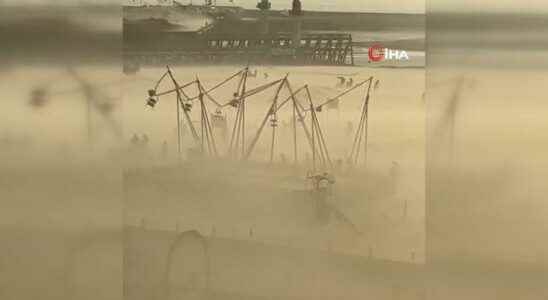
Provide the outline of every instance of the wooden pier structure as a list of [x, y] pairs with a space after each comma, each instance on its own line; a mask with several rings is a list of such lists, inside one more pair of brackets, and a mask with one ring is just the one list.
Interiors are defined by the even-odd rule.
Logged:
[[300, 44], [294, 45], [294, 36], [290, 33], [281, 33], [275, 36], [223, 37], [208, 36], [207, 41], [207, 52], [219, 57], [236, 54], [255, 55], [265, 56], [273, 61], [294, 62], [304, 64], [337, 65], [354, 65], [354, 55], [351, 34], [329, 33], [314, 34], [312, 33], [302, 35], [300, 39]]
[[[159, 65], [184, 63], [207, 62], [221, 63], [226, 62], [243, 62], [300, 65], [354, 65], [354, 52], [351, 34], [343, 33], [304, 33], [296, 39], [293, 33], [278, 33], [277, 34], [255, 35], [240, 34], [236, 35], [218, 34], [204, 34], [192, 46], [176, 43], [172, 43], [169, 49], [138, 47], [138, 49], [125, 49], [124, 56], [126, 62], [136, 62], [140, 65]], [[169, 40], [178, 41], [176, 34], [170, 33]], [[298, 45], [296, 41], [301, 41]]]

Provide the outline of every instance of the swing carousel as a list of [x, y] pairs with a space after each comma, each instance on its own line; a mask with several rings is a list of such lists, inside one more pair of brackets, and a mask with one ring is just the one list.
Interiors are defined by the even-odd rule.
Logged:
[[[294, 166], [299, 164], [298, 146], [300, 141], [298, 131], [302, 132], [312, 155], [309, 174], [331, 172], [334, 167], [318, 116], [326, 108], [338, 107], [348, 94], [357, 89], [364, 88], [365, 94], [359, 118], [359, 124], [351, 142], [352, 150], [346, 161], [357, 166], [361, 156], [364, 166], [367, 160], [368, 119], [371, 90], [378, 87], [379, 81], [371, 77], [350, 87], [341, 93], [316, 105], [308, 83], [294, 90], [287, 74], [283, 77], [249, 89], [249, 78], [252, 74], [249, 67], [242, 69], [210, 88], [206, 88], [197, 75], [194, 80], [181, 84], [176, 78], [172, 69], [168, 65], [165, 71], [152, 89], [148, 91], [147, 107], [154, 108], [167, 96], [175, 96], [176, 110], [178, 157], [182, 158], [181, 123], [183, 118], [193, 137], [193, 145], [203, 157], [222, 158], [240, 161], [250, 160], [260, 138], [265, 134], [266, 128], [271, 127], [268, 162], [273, 163], [280, 136], [278, 130], [281, 111], [285, 106], [291, 114], [293, 159]], [[264, 93], [269, 90], [275, 90], [274, 95], [268, 103], [269, 105], [258, 127], [249, 137], [245, 131], [253, 130], [246, 120], [246, 111], [251, 102], [251, 97]], [[215, 98], [212, 93], [233, 81], [238, 82], [231, 98], [223, 101]], [[166, 80], [170, 81], [173, 88], [163, 91], [159, 90], [160, 84]], [[196, 108], [199, 112], [199, 122], [192, 120], [191, 112]], [[219, 152], [219, 142], [225, 143], [226, 153]], [[233, 124], [229, 124], [227, 115], [233, 116]], [[288, 95], [285, 99], [281, 96], [284, 89]], [[305, 100], [300, 102], [299, 95], [303, 96]], [[191, 95], [191, 88], [196, 92]], [[221, 142], [217, 137], [223, 137]], [[210, 113], [212, 106], [214, 112]]]

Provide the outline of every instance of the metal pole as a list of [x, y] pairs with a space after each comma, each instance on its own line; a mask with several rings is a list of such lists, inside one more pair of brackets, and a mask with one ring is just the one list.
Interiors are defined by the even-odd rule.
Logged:
[[[313, 145], [310, 134], [307, 127], [305, 122], [304, 121], [304, 117], [299, 109], [297, 99], [295, 98], [295, 94], [292, 89], [290, 84], [287, 80], [286, 85], [290, 93], [294, 106], [296, 109], [297, 115], [305, 133], [305, 135], [309, 144], [312, 149]], [[308, 88], [307, 84], [303, 87], [308, 90]]]
[[312, 116], [314, 108], [312, 103], [310, 103], [311, 118], [312, 138], [312, 154], [313, 172], [317, 171], [316, 170], [316, 154], [315, 133], [315, 125], [313, 115]]
[[365, 125], [367, 121], [366, 119], [367, 115], [367, 100], [365, 100], [363, 108], [362, 115], [359, 126], [359, 136], [357, 144], [357, 148], [356, 152], [355, 163], [357, 166], [359, 159], [360, 153], [362, 145], [362, 140], [364, 141], [365, 140], [364, 135], [365, 137]]
[[276, 110], [278, 108], [276, 107], [277, 99], [281, 90], [287, 80], [287, 76], [281, 81], [280, 86], [279, 86], [275, 95], [275, 99], [272, 104], [270, 108], [262, 122], [260, 127], [251, 143], [246, 152], [243, 158], [244, 160], [248, 159], [256, 144], [262, 132], [262, 131], [272, 112]]
[[199, 96], [203, 118], [205, 133], [206, 131], [206, 141], [208, 144], [208, 151], [211, 153], [213, 149], [213, 155], [216, 156], [218, 155], [215, 139], [214, 133], [209, 119], [207, 108], [204, 101], [203, 100], [203, 92], [205, 91], [203, 87], [199, 81], [198, 82], [198, 86], [201, 92], [200, 96]]
[[237, 150], [237, 144], [236, 146], [235, 143], [236, 134], [238, 131], [239, 123], [241, 110], [239, 106], [235, 117], [234, 124], [232, 132], [230, 141], [229, 148], [228, 153], [229, 151], [229, 156], [232, 156], [233, 146], [235, 145], [235, 146]]
[[315, 130], [318, 136], [318, 144], [320, 148], [320, 154], [322, 159], [322, 163], [325, 164], [326, 159], [328, 161], [330, 166], [332, 166], [331, 160], [330, 160], [326, 145], [317, 116], [317, 115], [314, 109], [313, 104], [312, 97], [309, 89], [308, 88], [306, 89], [307, 93], [308, 100], [311, 106], [311, 112], [313, 120], [314, 123], [315, 121]]
[[364, 137], [364, 166], [366, 169], [367, 165], [367, 155], [368, 137], [368, 104], [366, 104], [367, 106], [365, 116], [365, 125], [364, 132], [365, 130]]
[[[201, 130], [201, 151], [203, 155], [204, 149], [204, 136], [205, 138], [204, 131], [204, 119], [203, 106], [203, 102], [200, 96], [199, 100], [200, 98], [201, 108], [200, 106], [201, 114], [201, 118], [200, 122]], [[201, 91], [200, 94], [201, 96]]]
[[[236, 138], [234, 143], [235, 151], [235, 157], [237, 158], [239, 148], [240, 144], [240, 140], [242, 133], [242, 127], [244, 126], [243, 121], [244, 108], [243, 105], [245, 89], [244, 86], [244, 82], [246, 79], [247, 70], [242, 75], [238, 85], [237, 94], [239, 100], [238, 105], [238, 110], [236, 122], [237, 125], [235, 129], [236, 131]], [[243, 150], [242, 150], [242, 154], [245, 151]]]
[[314, 112], [314, 116], [318, 133], [318, 139], [321, 149], [320, 148], [323, 158], [328, 162], [330, 167], [332, 167], [332, 162], [330, 158], [329, 154], [323, 133], [320, 126], [319, 121], [316, 114]]
[[250, 67], [246, 67], [244, 75], [241, 103], [242, 108], [241, 119], [241, 136], [242, 134], [241, 140], [242, 138], [241, 147], [241, 153], [242, 157], [244, 156], [245, 152], [245, 103], [246, 98], [242, 95], [245, 95], [247, 83], [249, 68]]
[[282, 83], [274, 100], [273, 104], [274, 109], [271, 113], [271, 119], [272, 133], [271, 146], [270, 159], [270, 163], [272, 163], [274, 159], [274, 152], [275, 142], [277, 122], [278, 98], [279, 93], [284, 84]]
[[[271, 144], [270, 159], [270, 163], [272, 163], [274, 158], [274, 154], [275, 140], [275, 135], [276, 129], [275, 124], [271, 124], [272, 126], [272, 133]], [[273, 117], [275, 118], [270, 120], [276, 120], [276, 117]]]
[[[239, 81], [238, 86], [236, 91], [236, 95], [239, 100], [237, 112], [235, 119], [234, 126], [232, 132], [229, 148], [229, 156], [232, 156], [233, 152], [233, 148], [235, 150], [234, 155], [237, 159], [238, 148], [240, 143], [240, 138], [242, 122], [242, 116], [243, 112], [242, 108], [245, 90], [245, 87], [243, 90], [242, 87], [247, 74], [247, 67], [244, 71], [240, 71], [241, 77]], [[243, 156], [243, 150], [242, 151], [242, 158]]]
[[[185, 116], [185, 118], [192, 133], [193, 137], [196, 142], [199, 142], [199, 138], [197, 134], [196, 130], [187, 111], [183, 108], [183, 112]], [[168, 66], [168, 73], [172, 81], [176, 88], [177, 98], [179, 102], [179, 105], [183, 106], [183, 103], [181, 95], [181, 88], [178, 83], [175, 79], [171, 71]]]
[[368, 109], [370, 97], [370, 91], [373, 81], [372, 79], [369, 83], [367, 91], [365, 107], [365, 132], [364, 151], [364, 166], [366, 169], [367, 165], [367, 160], [368, 132]]
[[266, 123], [267, 122], [270, 115], [270, 111], [274, 109], [275, 109], [274, 105], [272, 104], [269, 111], [263, 120], [259, 129], [251, 143], [244, 157], [243, 158], [245, 161], [249, 157], [255, 146]]
[[296, 165], [298, 164], [297, 141], [297, 124], [296, 126], [297, 118], [296, 105], [297, 104], [293, 103], [293, 125], [294, 151], [294, 164]]
[[182, 160], [181, 159], [181, 153], [182, 149], [181, 140], [181, 131], [180, 112], [180, 108], [179, 101], [180, 100], [176, 99], [176, 103], [177, 109], [176, 108], [177, 118], [177, 134], [178, 152], [178, 161]]
[[357, 164], [361, 148], [361, 145], [364, 134], [364, 125], [367, 121], [366, 119], [367, 115], [369, 98], [369, 94], [372, 82], [373, 82], [373, 78], [371, 77], [365, 82], [369, 81], [369, 83], [367, 91], [366, 96], [362, 110], [361, 116], [357, 131], [354, 140], [350, 156], [350, 160]]

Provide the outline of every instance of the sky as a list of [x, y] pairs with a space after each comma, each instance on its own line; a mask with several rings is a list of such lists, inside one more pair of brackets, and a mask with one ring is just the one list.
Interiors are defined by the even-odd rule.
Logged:
[[[366, 12], [370, 11], [381, 12], [395, 12], [418, 13], [424, 13], [425, 5], [425, 0], [385, 0], [381, 1], [359, 0], [301, 0], [304, 10], [317, 10], [348, 11], [359, 11]], [[270, 0], [274, 9], [291, 9], [292, 0]], [[257, 0], [234, 0], [234, 5], [241, 6], [248, 8], [255, 8]], [[217, 0], [217, 5], [233, 5], [227, 0]], [[181, 0], [181, 2], [189, 2], [190, 0]], [[201, 0], [191, 0], [197, 2]], [[151, 2], [155, 0], [147, 0]]]
[[[375, 1], [371, 0], [301, 0], [305, 10], [323, 10], [346, 11], [373, 12], [423, 13], [427, 10], [432, 11], [484, 12], [509, 12], [520, 13], [535, 12], [548, 13], [548, 0], [430, 0], [379, 0]], [[110, 4], [117, 5], [121, 3], [126, 4], [133, 0], [16, 0], [0, 0], [0, 4], [42, 4], [46, 3], [58, 5], [63, 4]], [[234, 0], [233, 4], [227, 0], [217, 0], [219, 5], [235, 5], [250, 8], [254, 8], [258, 0]], [[289, 9], [291, 5], [292, 0], [270, 0], [274, 9]], [[157, 0], [142, 0], [152, 4], [157, 3]], [[196, 4], [201, 4], [205, 0], [192, 0]], [[189, 3], [190, 0], [179, 0], [183, 3]]]
[[[425, 0], [379, 0], [375, 1], [367, 0], [301, 0], [304, 10], [311, 10], [351, 11], [370, 12], [392, 12], [415, 13], [424, 13], [425, 7]], [[0, 0], [0, 4], [19, 4], [44, 4], [44, 3], [57, 5], [78, 4], [112, 4], [116, 5], [121, 3], [126, 4], [131, 3], [133, 0], [44, 0]], [[233, 3], [228, 0], [217, 0], [217, 5], [232, 5], [256, 9], [256, 5], [259, 0], [233, 0]], [[292, 0], [270, 0], [272, 4], [272, 9], [287, 9], [291, 8]], [[142, 0], [148, 3], [152, 5], [157, 4], [159, 0]], [[192, 0], [196, 5], [203, 4], [205, 0]], [[183, 4], [188, 4], [191, 0], [177, 0]], [[134, 0], [137, 2], [142, 1]]]
[[[301, 0], [305, 10], [324, 10], [374, 12], [424, 13], [427, 9], [437, 11], [481, 12], [548, 12], [548, 0], [440, 0], [338, 0]], [[290, 8], [292, 0], [270, 0], [274, 9], [286, 9]], [[250, 8], [254, 8], [258, 0], [233, 0], [235, 5]], [[233, 5], [227, 0], [217, 0], [218, 5]], [[192, 0], [195, 4], [199, 4], [205, 2], [202, 0]], [[186, 3], [190, 2], [191, 0], [178, 0], [179, 2]], [[154, 3], [158, 0], [145, 0], [150, 3]]]

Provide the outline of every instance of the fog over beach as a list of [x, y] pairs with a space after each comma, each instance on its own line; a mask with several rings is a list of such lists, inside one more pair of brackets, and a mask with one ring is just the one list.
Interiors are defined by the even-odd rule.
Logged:
[[[156, 50], [151, 60], [126, 68], [128, 45], [123, 26], [139, 24], [152, 31], [165, 28], [166, 36], [151, 34], [150, 50], [159, 45], [187, 45], [187, 35], [210, 25], [212, 18], [191, 18], [180, 10], [148, 8], [130, 12], [117, 1], [90, 1], [0, 0], [0, 38], [5, 41], [0, 58], [0, 209], [0, 299], [225, 300], [292, 299], [464, 300], [544, 300], [548, 294], [548, 203], [548, 124], [546, 95], [548, 6], [542, 0], [519, 1], [390, 0], [385, 2], [302, 0], [306, 34], [352, 35], [354, 64], [303, 63], [290, 54], [288, 61], [239, 59], [184, 60]], [[256, 0], [217, 1], [217, 6], [244, 6], [242, 27], [253, 31], [258, 24], [245, 23], [257, 17]], [[369, 47], [375, 45], [406, 52], [410, 60], [371, 62]], [[283, 28], [292, 1], [272, 1], [272, 19], [280, 18], [271, 28]], [[199, 50], [214, 56], [226, 50]], [[228, 28], [220, 28], [217, 34], [232, 34]]]

